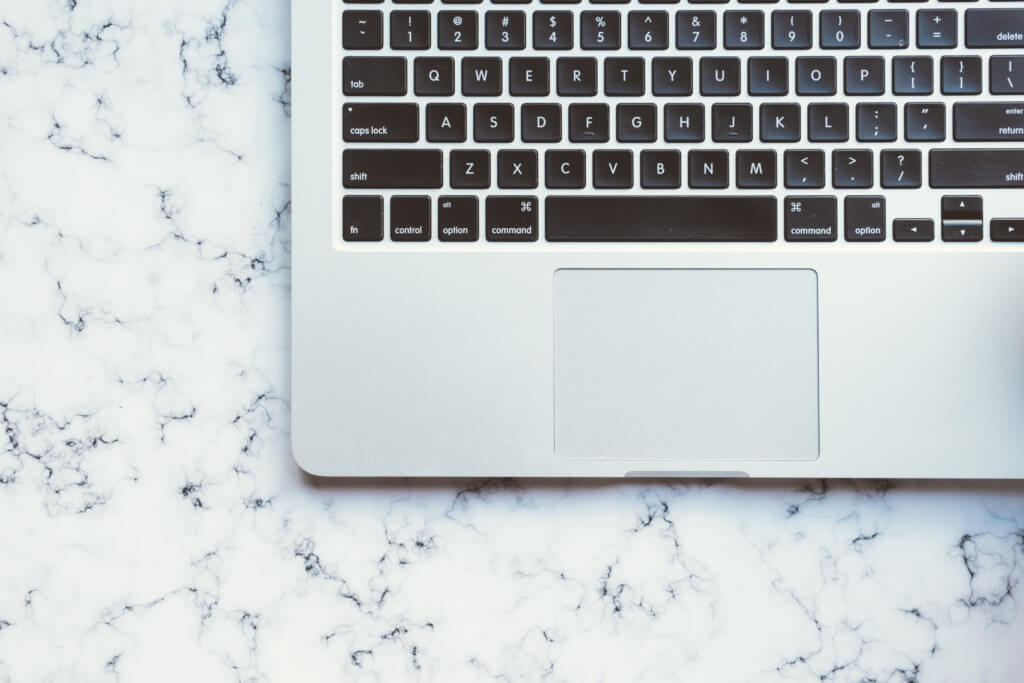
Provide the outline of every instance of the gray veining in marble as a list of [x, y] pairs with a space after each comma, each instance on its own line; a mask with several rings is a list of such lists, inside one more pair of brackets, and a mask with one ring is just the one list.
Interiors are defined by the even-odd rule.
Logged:
[[938, 483], [390, 482], [315, 482], [298, 474], [288, 450], [289, 124], [288, 3], [283, 0], [1, 0], [0, 19], [0, 681], [700, 681], [901, 681], [1014, 682], [1024, 679], [1024, 484]]

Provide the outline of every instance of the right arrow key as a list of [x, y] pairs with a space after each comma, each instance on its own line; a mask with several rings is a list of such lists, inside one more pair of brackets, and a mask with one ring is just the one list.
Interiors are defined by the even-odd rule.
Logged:
[[990, 234], [992, 241], [999, 242], [1024, 242], [1024, 219], [992, 219], [990, 223]]

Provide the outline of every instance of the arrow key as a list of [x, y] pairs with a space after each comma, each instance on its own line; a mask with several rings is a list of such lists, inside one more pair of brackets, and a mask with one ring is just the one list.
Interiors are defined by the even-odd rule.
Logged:
[[934, 240], [934, 222], [930, 219], [895, 219], [893, 222], [893, 240], [899, 242], [929, 242]]
[[979, 242], [983, 236], [983, 209], [982, 198], [976, 195], [970, 196], [942, 196], [942, 235], [944, 241], [955, 242]]
[[990, 223], [990, 235], [993, 242], [1024, 242], [1024, 219], [993, 219]]

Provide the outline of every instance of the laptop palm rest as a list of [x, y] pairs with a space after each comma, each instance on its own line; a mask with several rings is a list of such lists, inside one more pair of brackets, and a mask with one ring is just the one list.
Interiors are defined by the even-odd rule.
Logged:
[[811, 270], [668, 270], [565, 269], [554, 272], [554, 399], [555, 453], [562, 458], [642, 461], [743, 460], [813, 460], [819, 454], [817, 274]]

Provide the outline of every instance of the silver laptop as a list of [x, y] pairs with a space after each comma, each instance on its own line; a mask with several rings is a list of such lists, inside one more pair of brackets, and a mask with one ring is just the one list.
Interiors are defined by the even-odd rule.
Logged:
[[313, 474], [339, 476], [505, 476], [1024, 477], [1024, 2], [921, 2], [552, 1], [306, 0], [293, 3], [293, 448], [299, 465]]

